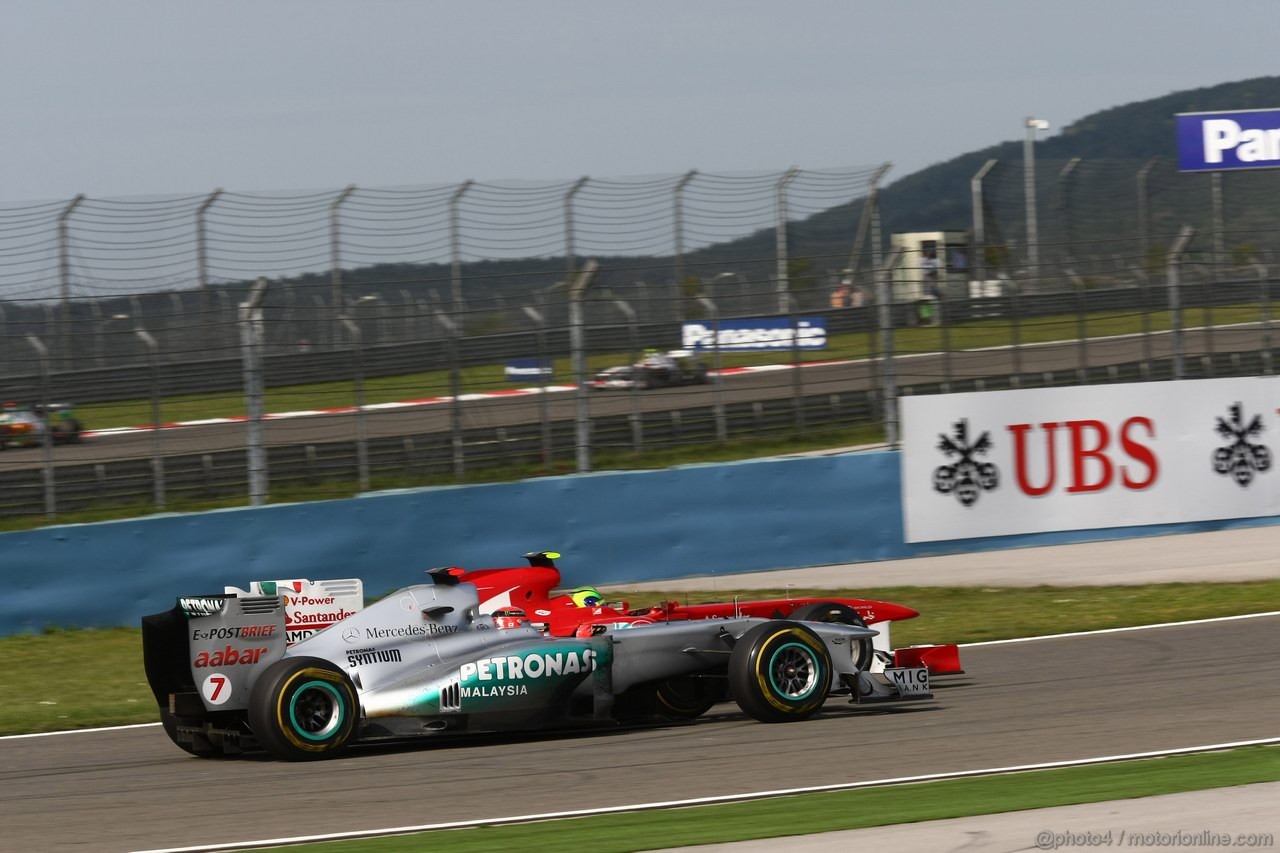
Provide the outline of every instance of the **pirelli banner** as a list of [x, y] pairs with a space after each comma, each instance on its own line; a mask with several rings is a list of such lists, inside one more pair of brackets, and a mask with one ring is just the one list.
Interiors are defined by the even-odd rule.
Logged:
[[1272, 468], [1273, 447], [1280, 436], [1280, 377], [1240, 378], [903, 397], [902, 500], [907, 543], [1043, 532], [1280, 515], [1280, 476]]

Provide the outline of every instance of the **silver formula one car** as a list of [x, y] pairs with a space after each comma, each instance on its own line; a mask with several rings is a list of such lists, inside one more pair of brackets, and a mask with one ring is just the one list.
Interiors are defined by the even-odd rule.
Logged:
[[576, 723], [632, 722], [648, 718], [691, 719], [728, 696], [748, 715], [762, 722], [800, 721], [814, 714], [831, 695], [847, 695], [854, 703], [929, 698], [928, 671], [922, 667], [861, 672], [854, 651], [875, 630], [842, 624], [747, 618], [713, 619], [649, 625], [599, 625], [592, 637], [545, 637], [520, 614], [480, 615], [476, 587], [459, 581], [460, 568], [429, 571], [429, 583], [404, 588], [353, 614], [345, 610], [327, 627], [289, 646], [286, 631], [286, 609], [293, 600], [273, 583], [222, 594], [179, 598], [174, 609], [142, 619], [145, 669], [167, 734], [182, 749], [199, 756], [217, 756], [261, 747], [280, 759], [301, 760], [332, 756], [353, 742], [416, 738], [450, 732], [520, 730]]

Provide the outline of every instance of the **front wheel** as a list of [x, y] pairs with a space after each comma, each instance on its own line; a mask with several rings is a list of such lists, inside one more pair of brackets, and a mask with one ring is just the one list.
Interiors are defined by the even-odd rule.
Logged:
[[833, 674], [830, 656], [823, 640], [809, 628], [796, 622], [777, 620], [758, 625], [745, 633], [732, 650], [728, 668], [730, 690], [735, 701], [744, 712], [757, 720], [768, 723], [798, 721], [811, 716], [825, 703]]
[[356, 692], [348, 676], [325, 660], [312, 657], [284, 658], [269, 666], [254, 685], [249, 704], [249, 723], [260, 744], [275, 757], [287, 760], [308, 760], [333, 756], [344, 748], [354, 732], [358, 708]]
[[[836, 602], [817, 602], [798, 608], [791, 613], [789, 618], [798, 621], [834, 623], [866, 628], [867, 624], [856, 610], [846, 605]], [[874, 649], [871, 638], [864, 638], [851, 642], [851, 656], [853, 665], [860, 671], [867, 671], [873, 659]]]

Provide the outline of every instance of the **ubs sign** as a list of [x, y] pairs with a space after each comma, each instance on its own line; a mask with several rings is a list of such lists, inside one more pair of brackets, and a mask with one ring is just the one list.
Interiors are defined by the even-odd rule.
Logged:
[[1280, 168], [1280, 109], [1179, 114], [1175, 117], [1180, 171], [1227, 171], [1264, 168]]

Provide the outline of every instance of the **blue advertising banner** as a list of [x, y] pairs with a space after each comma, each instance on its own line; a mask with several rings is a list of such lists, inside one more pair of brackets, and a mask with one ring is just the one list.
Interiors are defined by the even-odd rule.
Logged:
[[1280, 109], [1187, 113], [1175, 115], [1180, 171], [1224, 171], [1265, 168], [1280, 168]]
[[825, 349], [828, 344], [825, 317], [802, 317], [796, 319], [794, 327], [791, 319], [786, 317], [768, 317], [764, 318], [733, 318], [721, 320], [717, 332], [715, 324], [710, 321], [685, 322], [682, 327], [682, 344], [684, 348], [697, 351], [719, 349], [723, 351], [771, 351], [792, 349], [793, 338], [797, 338], [798, 348], [807, 350]]
[[538, 380], [540, 376], [549, 381], [553, 378], [553, 364], [549, 361], [540, 361], [536, 358], [510, 359], [505, 366], [505, 375], [507, 380], [519, 382]]

